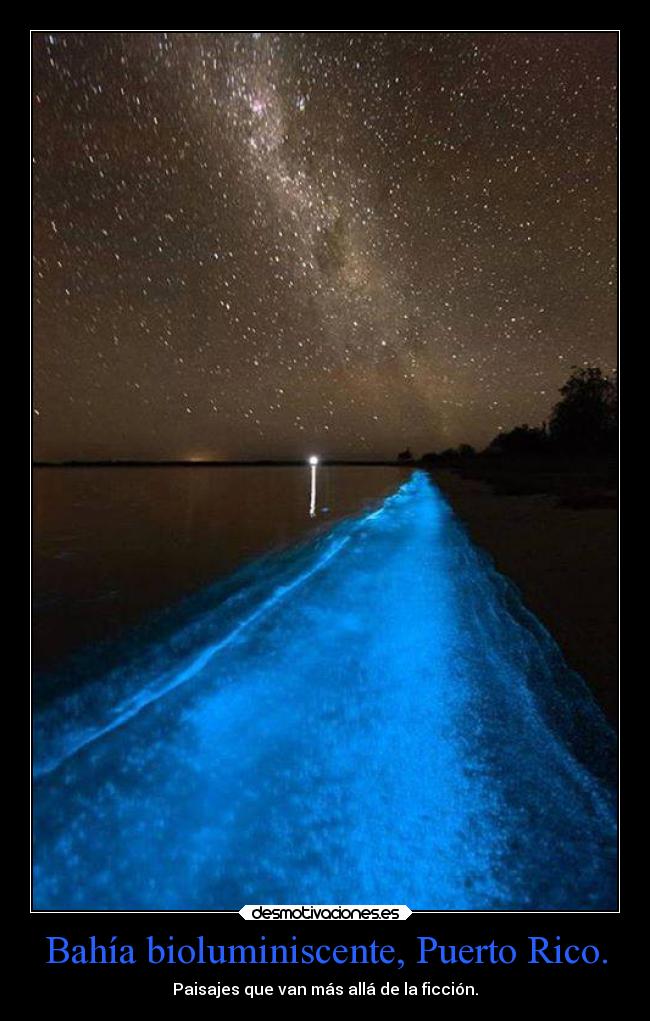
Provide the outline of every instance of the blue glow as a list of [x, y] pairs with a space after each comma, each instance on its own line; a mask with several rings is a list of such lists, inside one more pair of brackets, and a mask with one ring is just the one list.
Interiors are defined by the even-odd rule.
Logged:
[[35, 720], [34, 903], [38, 909], [238, 909], [243, 903], [404, 903], [415, 909], [611, 909], [616, 907], [615, 736], [581, 680], [567, 668], [554, 641], [522, 604], [515, 589], [474, 546], [429, 477], [417, 471], [379, 510], [341, 523], [311, 542], [265, 559], [236, 577], [229, 596], [182, 626], [172, 639], [131, 663], [45, 709]]

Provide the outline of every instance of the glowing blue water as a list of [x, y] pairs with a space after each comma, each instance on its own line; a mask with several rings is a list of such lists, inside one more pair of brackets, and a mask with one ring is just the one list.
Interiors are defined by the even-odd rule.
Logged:
[[614, 737], [580, 678], [567, 669], [553, 640], [522, 605], [515, 590], [472, 545], [447, 503], [423, 473], [417, 473], [376, 513], [337, 525], [326, 536], [248, 569], [217, 609], [206, 609], [163, 646], [41, 712], [35, 726], [35, 907], [42, 909], [235, 909], [246, 903], [398, 903], [438, 909], [610, 909], [616, 907], [616, 845], [613, 783]]

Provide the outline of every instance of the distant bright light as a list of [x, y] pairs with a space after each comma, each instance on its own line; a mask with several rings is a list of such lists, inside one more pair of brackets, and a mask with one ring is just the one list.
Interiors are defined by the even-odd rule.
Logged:
[[314, 455], [309, 457], [309, 464], [313, 466], [317, 465], [319, 462], [319, 458]]

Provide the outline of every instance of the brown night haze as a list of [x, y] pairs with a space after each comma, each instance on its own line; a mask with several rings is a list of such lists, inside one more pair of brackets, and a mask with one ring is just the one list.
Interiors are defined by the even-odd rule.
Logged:
[[546, 420], [572, 365], [590, 363], [611, 371], [616, 359], [617, 38], [616, 32], [214, 33], [78, 33], [34, 34], [35, 362], [35, 453], [42, 458], [304, 457], [312, 448], [329, 457], [391, 457], [408, 442], [417, 453], [467, 442], [482, 447], [501, 429]]

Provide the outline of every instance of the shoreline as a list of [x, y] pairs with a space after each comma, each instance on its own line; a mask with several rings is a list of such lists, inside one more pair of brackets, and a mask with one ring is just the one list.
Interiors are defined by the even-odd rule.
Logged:
[[518, 588], [527, 607], [535, 614], [557, 642], [569, 666], [583, 677], [611, 724], [616, 728], [618, 721], [618, 544], [617, 510], [610, 507], [575, 508], [559, 505], [552, 494], [505, 495], [495, 492], [488, 481], [463, 477], [449, 469], [429, 469], [429, 474], [448, 500], [475, 543], [490, 555], [498, 571], [508, 577]]

